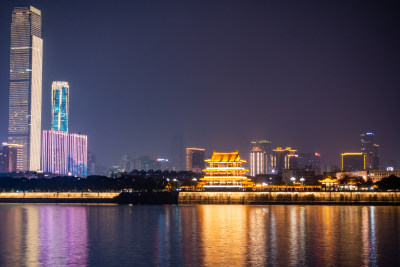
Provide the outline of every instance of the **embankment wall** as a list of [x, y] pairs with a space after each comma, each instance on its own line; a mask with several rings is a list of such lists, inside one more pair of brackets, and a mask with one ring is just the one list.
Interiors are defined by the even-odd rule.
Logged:
[[63, 193], [53, 192], [26, 192], [28, 193], [20, 192], [4, 192], [0, 194], [0, 202], [62, 202], [112, 202], [120, 193], [94, 193], [86, 192], [82, 193], [68, 192]]
[[178, 202], [180, 204], [365, 204], [400, 205], [400, 192], [180, 192]]

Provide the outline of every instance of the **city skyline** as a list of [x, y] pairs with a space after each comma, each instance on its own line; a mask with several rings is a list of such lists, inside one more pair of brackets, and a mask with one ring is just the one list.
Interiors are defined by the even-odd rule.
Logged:
[[[136, 157], [147, 155], [154, 157], [167, 154], [172, 138], [177, 135], [183, 136], [187, 147], [203, 147], [208, 151], [232, 151], [238, 149], [247, 160], [251, 148], [249, 142], [256, 139], [269, 138], [273, 148], [291, 146], [302, 152], [319, 151], [323, 163], [340, 163], [340, 152], [360, 150], [359, 137], [362, 132], [373, 131], [380, 146], [381, 166], [393, 159], [399, 162], [395, 105], [398, 83], [395, 73], [399, 55], [395, 48], [399, 41], [391, 22], [396, 19], [389, 5], [377, 8], [365, 2], [353, 13], [348, 12], [349, 6], [336, 3], [325, 4], [285, 7], [279, 4], [257, 3], [249, 5], [237, 0], [229, 3], [230, 11], [224, 11], [227, 3], [216, 3], [206, 6], [186, 3], [173, 10], [166, 4], [129, 3], [126, 7], [134, 13], [126, 18], [125, 11], [97, 6], [86, 17], [83, 10], [90, 10], [87, 2], [78, 10], [72, 9], [65, 0], [56, 4], [49, 1], [29, 1], [42, 12], [44, 29], [43, 77], [43, 96], [51, 91], [51, 81], [68, 80], [77, 93], [71, 96], [74, 107], [70, 114], [74, 122], [73, 132], [85, 131], [91, 137], [89, 147], [100, 163], [109, 166], [124, 154]], [[7, 141], [8, 81], [9, 40], [3, 40], [0, 45], [0, 101], [1, 140]], [[2, 21], [0, 30], [3, 36], [10, 36], [11, 11], [15, 1], [5, 1], [0, 4]], [[120, 28], [127, 36], [112, 31], [105, 42], [99, 42], [99, 30], [108, 27]], [[74, 16], [74, 21], [59, 20], [56, 9], [62, 9]], [[103, 21], [88, 22], [100, 14], [111, 14], [106, 27]], [[43, 111], [43, 125], [50, 125], [51, 117]], [[301, 21], [295, 28], [289, 14], [295, 15]], [[49, 103], [44, 101], [42, 110], [50, 110]], [[227, 110], [237, 109], [239, 114], [232, 116]], [[133, 49], [128, 50], [124, 43], [131, 43]], [[330, 8], [338, 9], [341, 16], [335, 14]], [[273, 16], [276, 11], [281, 11], [282, 17]], [[208, 14], [208, 19], [202, 19], [201, 14]], [[240, 121], [240, 128], [234, 125]]]

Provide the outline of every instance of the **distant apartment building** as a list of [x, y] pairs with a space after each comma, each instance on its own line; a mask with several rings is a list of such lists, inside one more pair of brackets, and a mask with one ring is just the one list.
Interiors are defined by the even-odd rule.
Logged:
[[96, 158], [94, 154], [89, 151], [88, 150], [87, 159], [87, 172], [88, 176], [90, 175], [94, 175], [98, 174], [98, 172], [96, 166]]
[[157, 169], [157, 164], [155, 160], [149, 158], [151, 157], [148, 156], [142, 156], [134, 160], [134, 169], [138, 170], [139, 171], [146, 171], [153, 170], [153, 171]]
[[13, 144], [3, 143], [3, 145], [0, 149], [0, 173], [9, 173], [17, 171], [17, 167], [18, 151], [22, 150], [23, 146], [21, 145]]
[[178, 135], [177, 135], [175, 136], [174, 136], [171, 143], [171, 147], [170, 154], [168, 157], [170, 159], [170, 163], [173, 171], [180, 171], [185, 170], [185, 151], [184, 140], [182, 136]]
[[158, 157], [156, 160], [156, 170], [167, 171], [165, 170], [170, 170], [171, 168], [170, 164], [170, 160], [168, 158], [162, 157]]
[[342, 166], [341, 170], [346, 172], [359, 171], [365, 170], [366, 156], [364, 153], [352, 153], [346, 152], [348, 153], [342, 153], [341, 156], [341, 166]]
[[379, 145], [375, 143], [375, 134], [371, 132], [367, 132], [360, 135], [361, 139], [361, 152], [365, 154], [366, 155], [365, 160], [365, 169], [370, 170], [379, 170], [380, 166], [380, 164]]
[[121, 172], [128, 172], [128, 173], [132, 171], [133, 170], [133, 166], [130, 156], [126, 155], [123, 155], [121, 161], [120, 168]]
[[41, 134], [42, 104], [42, 67], [43, 55], [42, 24], [41, 11], [32, 6], [18, 6], [13, 8], [12, 13], [11, 27], [10, 58], [9, 116], [8, 131], [8, 143], [22, 145], [22, 147], [18, 153], [17, 166], [17, 171], [39, 171], [41, 168], [40, 164]]
[[298, 165], [299, 169], [301, 169], [314, 170], [315, 174], [319, 175], [322, 173], [321, 168], [320, 157], [321, 159], [320, 153], [312, 152], [308, 153], [299, 153], [298, 156]]
[[186, 171], [191, 171], [197, 173], [201, 173], [202, 171], [205, 167], [205, 149], [201, 148], [186, 148]]
[[268, 172], [268, 168], [267, 153], [257, 146], [253, 146], [250, 153], [250, 176], [255, 177], [256, 175], [263, 174], [267, 174]]
[[271, 158], [271, 165], [272, 173], [281, 173], [285, 169], [297, 169], [298, 167], [298, 159], [297, 150], [292, 149], [291, 147], [287, 147], [284, 149], [280, 147], [273, 149], [273, 150]]

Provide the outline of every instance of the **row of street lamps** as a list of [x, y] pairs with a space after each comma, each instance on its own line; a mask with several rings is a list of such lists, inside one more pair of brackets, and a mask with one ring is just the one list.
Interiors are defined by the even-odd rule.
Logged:
[[[303, 186], [304, 184], [305, 179], [302, 177], [299, 179], [302, 184]], [[293, 186], [295, 184], [296, 180], [296, 178], [294, 177], [292, 177], [291, 180], [293, 182]]]

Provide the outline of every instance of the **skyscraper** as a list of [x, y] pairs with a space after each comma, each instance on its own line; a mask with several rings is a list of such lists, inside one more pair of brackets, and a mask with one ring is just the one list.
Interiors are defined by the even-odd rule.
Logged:
[[298, 168], [298, 159], [297, 150], [292, 149], [291, 147], [287, 147], [283, 149], [279, 147], [273, 150], [273, 154], [271, 157], [271, 164], [272, 172], [275, 173], [281, 173], [285, 169], [294, 169]]
[[9, 116], [8, 137], [9, 143], [23, 145], [23, 148], [19, 150], [17, 161], [17, 170], [22, 171], [40, 171], [41, 128], [42, 87], [42, 71], [43, 41], [41, 38], [41, 11], [31, 6], [24, 6], [22, 7], [15, 7], [12, 12], [11, 35], [10, 60], [10, 82], [9, 105]]
[[368, 170], [379, 170], [380, 164], [379, 147], [380, 146], [375, 143], [375, 134], [371, 132], [367, 132], [360, 135], [361, 139], [361, 152], [365, 154], [366, 155], [366, 159], [365, 168]]
[[191, 171], [197, 173], [201, 173], [205, 166], [205, 149], [199, 148], [186, 148], [186, 169], [187, 171]]
[[52, 84], [51, 100], [52, 110], [52, 114], [51, 129], [54, 131], [68, 132], [69, 105], [69, 86], [68, 82], [54, 81]]

